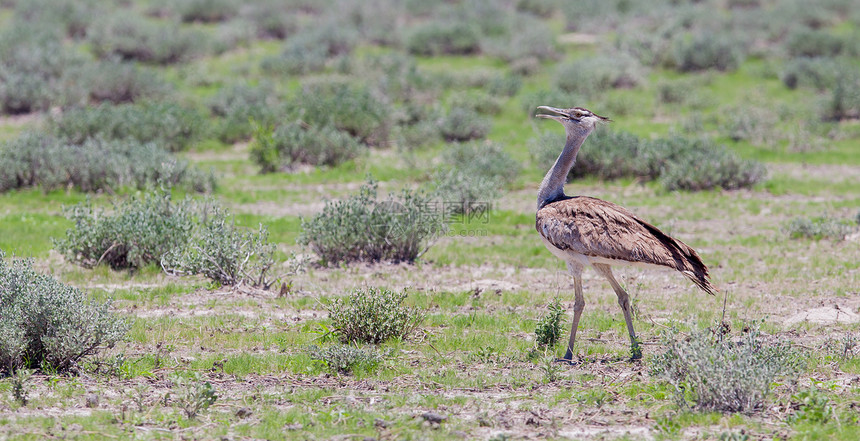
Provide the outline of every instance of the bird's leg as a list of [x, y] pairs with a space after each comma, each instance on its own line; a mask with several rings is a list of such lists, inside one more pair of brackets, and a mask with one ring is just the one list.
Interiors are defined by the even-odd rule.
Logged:
[[584, 309], [585, 303], [582, 288], [582, 265], [567, 262], [568, 270], [574, 280], [575, 297], [574, 308], [574, 314], [569, 341], [565, 355], [562, 359], [569, 362], [572, 361], [573, 354], [572, 350], [575, 341], [576, 333], [583, 309]]
[[618, 298], [618, 303], [623, 311], [630, 338], [631, 342], [631, 359], [641, 359], [642, 355], [640, 346], [633, 327], [632, 316], [632, 310], [629, 299], [629, 295], [614, 277], [610, 266], [605, 264], [593, 264], [594, 268], [609, 281]]

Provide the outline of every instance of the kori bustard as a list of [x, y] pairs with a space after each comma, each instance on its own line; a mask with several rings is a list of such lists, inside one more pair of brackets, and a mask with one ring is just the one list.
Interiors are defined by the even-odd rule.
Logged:
[[568, 270], [574, 280], [575, 297], [573, 322], [564, 360], [571, 361], [577, 329], [585, 303], [582, 291], [582, 270], [589, 265], [607, 279], [615, 292], [624, 315], [630, 338], [632, 358], [641, 358], [641, 352], [633, 326], [629, 295], [613, 276], [611, 265], [633, 265], [643, 267], [666, 267], [679, 271], [707, 293], [714, 295], [718, 289], [710, 282], [707, 268], [693, 249], [682, 242], [669, 236], [624, 208], [613, 203], [585, 196], [566, 196], [562, 190], [581, 146], [597, 124], [609, 120], [581, 107], [562, 109], [541, 105], [537, 108], [551, 113], [536, 116], [556, 120], [564, 126], [566, 133], [566, 143], [560, 155], [541, 183], [537, 198], [536, 228], [547, 248], [556, 256], [566, 262]]

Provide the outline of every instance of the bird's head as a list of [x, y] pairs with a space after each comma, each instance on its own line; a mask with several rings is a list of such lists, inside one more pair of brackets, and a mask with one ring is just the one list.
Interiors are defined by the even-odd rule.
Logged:
[[563, 109], [547, 106], [540, 106], [537, 108], [551, 113], [536, 114], [536, 117], [552, 119], [561, 123], [569, 133], [572, 131], [576, 132], [585, 131], [589, 133], [592, 131], [597, 123], [602, 123], [611, 121], [609, 118], [597, 115], [584, 108], [578, 107], [567, 109]]

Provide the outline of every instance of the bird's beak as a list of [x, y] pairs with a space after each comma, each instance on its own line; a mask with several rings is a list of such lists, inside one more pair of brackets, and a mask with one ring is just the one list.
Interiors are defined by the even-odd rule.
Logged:
[[571, 118], [569, 114], [566, 110], [552, 107], [548, 106], [540, 106], [536, 109], [548, 111], [555, 114], [536, 114], [537, 117], [542, 118], [555, 119], [553, 120], [569, 119]]

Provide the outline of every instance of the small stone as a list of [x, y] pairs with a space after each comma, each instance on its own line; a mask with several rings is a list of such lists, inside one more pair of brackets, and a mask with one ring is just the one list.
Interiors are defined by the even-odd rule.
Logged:
[[422, 414], [421, 416], [425, 421], [438, 424], [446, 420], [447, 416], [428, 411]]
[[86, 395], [85, 399], [87, 408], [94, 408], [98, 407], [99, 403], [99, 395], [94, 393], [91, 393]]
[[235, 413], [236, 416], [243, 419], [249, 417], [253, 413], [250, 408], [246, 407], [240, 407]]
[[380, 418], [376, 418], [374, 421], [374, 426], [377, 427], [381, 428], [385, 428], [389, 427], [390, 423]]

